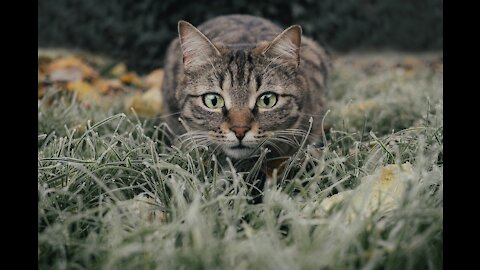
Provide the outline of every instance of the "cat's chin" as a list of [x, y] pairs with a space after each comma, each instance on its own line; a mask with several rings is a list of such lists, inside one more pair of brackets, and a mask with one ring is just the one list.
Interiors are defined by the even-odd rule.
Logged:
[[230, 147], [227, 146], [223, 147], [223, 152], [229, 157], [233, 159], [242, 159], [247, 158], [253, 155], [254, 149], [255, 148], [246, 147], [242, 148], [234, 147]]

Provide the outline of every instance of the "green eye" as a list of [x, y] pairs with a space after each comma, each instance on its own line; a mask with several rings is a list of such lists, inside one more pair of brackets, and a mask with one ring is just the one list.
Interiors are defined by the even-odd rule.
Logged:
[[277, 102], [277, 95], [273, 93], [268, 93], [261, 95], [257, 100], [256, 105], [260, 108], [272, 108]]
[[215, 109], [222, 108], [224, 105], [224, 101], [222, 97], [220, 95], [216, 94], [205, 94], [203, 97], [203, 101], [206, 106], [211, 109]]

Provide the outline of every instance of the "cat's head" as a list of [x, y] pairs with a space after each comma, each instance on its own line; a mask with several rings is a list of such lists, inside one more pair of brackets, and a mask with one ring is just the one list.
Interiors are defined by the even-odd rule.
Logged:
[[[290, 144], [287, 129], [306, 129], [300, 119], [302, 115], [301, 110], [306, 98], [304, 79], [297, 74], [300, 60], [301, 27], [296, 25], [289, 27], [270, 41], [264, 41], [251, 45], [235, 46], [219, 43], [213, 43], [202, 33], [188, 22], [180, 21], [178, 26], [183, 60], [184, 76], [176, 95], [181, 111], [181, 119], [188, 132], [185, 136], [191, 136], [201, 142], [222, 150], [228, 156], [235, 159], [244, 158], [252, 154], [263, 144], [280, 153]], [[275, 137], [276, 133], [286, 135]]]

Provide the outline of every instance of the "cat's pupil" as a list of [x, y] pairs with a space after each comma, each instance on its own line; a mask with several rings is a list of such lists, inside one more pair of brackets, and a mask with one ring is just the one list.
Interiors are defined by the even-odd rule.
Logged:
[[217, 102], [217, 98], [216, 97], [212, 97], [211, 101], [213, 106], [216, 106]]
[[264, 96], [263, 101], [266, 106], [268, 106], [270, 102], [270, 98], [268, 96]]

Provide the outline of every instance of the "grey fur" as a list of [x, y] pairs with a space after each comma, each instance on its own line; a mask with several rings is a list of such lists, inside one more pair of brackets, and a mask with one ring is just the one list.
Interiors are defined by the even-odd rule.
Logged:
[[[313, 128], [310, 136], [312, 140], [317, 140], [322, 135], [321, 122], [325, 109], [325, 95], [327, 91], [326, 81], [330, 67], [326, 53], [317, 43], [302, 35], [299, 51], [299, 59], [292, 59], [293, 53], [279, 55], [283, 48], [275, 51], [271, 49], [266, 52], [272, 42], [283, 30], [266, 19], [245, 15], [231, 15], [214, 18], [199, 26], [198, 30], [208, 39], [205, 44], [201, 36], [185, 23], [184, 33], [191, 33], [192, 44], [200, 44], [203, 51], [198, 51], [186, 44], [189, 53], [186, 57], [203, 57], [192, 63], [190, 58], [186, 68], [183, 62], [184, 57], [179, 38], [173, 40], [167, 51], [164, 82], [162, 87], [165, 103], [165, 114], [181, 113], [168, 118], [167, 123], [179, 135], [189, 132], [203, 135], [209, 144], [217, 145], [231, 158], [245, 158], [248, 154], [246, 150], [234, 150], [238, 142], [230, 129], [240, 121], [250, 129], [244, 143], [250, 150], [276, 132], [290, 129], [307, 130], [309, 125], [308, 118], [313, 117]], [[202, 95], [210, 92], [218, 93], [225, 98], [225, 108], [215, 111], [207, 108], [202, 101]], [[273, 108], [266, 110], [253, 106], [261, 93], [272, 92], [278, 95], [278, 102]], [[277, 141], [275, 145], [287, 153], [277, 153], [284, 155], [296, 150], [287, 144]], [[284, 47], [293, 51], [292, 44], [284, 43]], [[184, 120], [184, 127], [179, 122], [178, 117]], [[301, 28], [293, 27], [296, 32]]]

